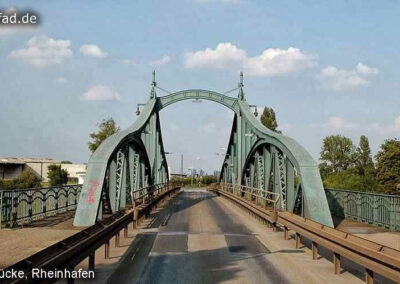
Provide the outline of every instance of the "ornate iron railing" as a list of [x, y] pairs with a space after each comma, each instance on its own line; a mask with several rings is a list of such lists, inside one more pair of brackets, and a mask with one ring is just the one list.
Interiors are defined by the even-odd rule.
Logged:
[[29, 223], [35, 220], [42, 219], [50, 215], [54, 215], [64, 211], [74, 210], [77, 206], [82, 185], [65, 185], [53, 187], [26, 189], [4, 190], [0, 190], [0, 227], [14, 227], [20, 225]]
[[388, 229], [392, 231], [400, 231], [400, 196], [380, 194], [336, 189], [327, 189], [326, 193], [329, 205], [332, 215], [355, 220]]

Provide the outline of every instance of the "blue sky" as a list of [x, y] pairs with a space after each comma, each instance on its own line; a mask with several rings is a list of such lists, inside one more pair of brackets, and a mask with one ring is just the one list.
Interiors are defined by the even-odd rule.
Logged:
[[[137, 103], [143, 103], [148, 99], [152, 69], [156, 69], [158, 85], [171, 91], [193, 88], [202, 88], [223, 92], [236, 87], [240, 70], [244, 70], [246, 98], [250, 104], [271, 106], [276, 110], [279, 125], [283, 133], [296, 139], [317, 159], [319, 155], [322, 138], [330, 134], [344, 134], [357, 143], [360, 135], [368, 135], [374, 153], [385, 139], [400, 136], [400, 53], [400, 37], [398, 31], [400, 24], [400, 3], [396, 1], [280, 1], [220, 0], [184, 0], [174, 1], [2, 1], [0, 8], [22, 10], [31, 9], [39, 14], [41, 23], [36, 29], [0, 27], [0, 156], [48, 157], [85, 163], [90, 155], [87, 147], [88, 135], [104, 117], [113, 117], [123, 129], [134, 121]], [[228, 142], [232, 116], [224, 107], [208, 102], [197, 104], [187, 101], [162, 110], [161, 115], [165, 149], [175, 154], [168, 157], [173, 172], [179, 171], [180, 153], [185, 155], [185, 169], [193, 164], [210, 172], [219, 167], [220, 158], [216, 155]]]

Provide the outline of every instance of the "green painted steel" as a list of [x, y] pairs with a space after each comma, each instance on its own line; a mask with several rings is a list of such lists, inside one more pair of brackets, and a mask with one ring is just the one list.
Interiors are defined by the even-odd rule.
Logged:
[[336, 189], [327, 189], [326, 193], [331, 212], [334, 216], [351, 219], [358, 221], [385, 228], [395, 232], [400, 231], [400, 196], [389, 195]]
[[[126, 204], [125, 200], [121, 200], [122, 192], [131, 191], [146, 184], [150, 185], [167, 181], [168, 174], [159, 120], [159, 111], [170, 105], [184, 100], [193, 99], [209, 100], [220, 104], [232, 110], [235, 114], [229, 143], [220, 178], [223, 182], [245, 185], [249, 184], [281, 194], [281, 209], [293, 211], [295, 207], [300, 213], [309, 218], [329, 226], [333, 225], [317, 164], [306, 150], [294, 140], [288, 137], [271, 131], [263, 126], [253, 114], [245, 99], [242, 74], [238, 87], [238, 97], [234, 98], [212, 91], [196, 89], [180, 91], [158, 98], [156, 92], [157, 85], [153, 74], [153, 80], [149, 100], [144, 106], [135, 123], [127, 129], [107, 138], [94, 153], [89, 160], [86, 180], [83, 186], [81, 199], [78, 206], [74, 222], [75, 226], [85, 226], [92, 225], [97, 219], [101, 218], [100, 213], [119, 210], [121, 204]], [[139, 167], [135, 164], [132, 153], [139, 155]], [[295, 189], [295, 177], [299, 183]], [[123, 180], [129, 178], [129, 182]], [[125, 199], [130, 195], [126, 194]], [[129, 173], [124, 172], [128, 169]]]

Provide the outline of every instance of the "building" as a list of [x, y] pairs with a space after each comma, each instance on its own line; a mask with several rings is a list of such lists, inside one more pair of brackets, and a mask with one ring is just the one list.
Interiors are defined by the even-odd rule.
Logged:
[[45, 158], [0, 158], [0, 178], [5, 179], [14, 179], [18, 178], [21, 173], [26, 169], [29, 169], [44, 181], [47, 181], [48, 166], [54, 164], [59, 164], [59, 162], [53, 159]]
[[14, 179], [18, 178], [21, 173], [26, 169], [30, 170], [38, 176], [42, 181], [47, 182], [48, 180], [47, 176], [48, 170], [48, 166], [53, 164], [60, 165], [62, 168], [67, 170], [69, 174], [69, 178], [76, 178], [79, 184], [83, 183], [86, 172], [87, 165], [83, 164], [62, 164], [58, 161], [54, 159], [46, 158], [18, 158], [11, 157], [7, 158], [0, 158], [0, 179]]
[[61, 164], [61, 168], [67, 170], [69, 179], [70, 178], [76, 178], [79, 185], [84, 183], [84, 179], [86, 175], [87, 164]]

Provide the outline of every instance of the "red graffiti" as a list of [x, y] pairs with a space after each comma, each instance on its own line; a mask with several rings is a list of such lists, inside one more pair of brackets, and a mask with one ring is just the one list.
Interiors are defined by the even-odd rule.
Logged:
[[88, 191], [88, 197], [87, 201], [89, 204], [93, 204], [95, 202], [94, 197], [95, 192], [97, 189], [99, 185], [99, 182], [94, 180], [90, 180], [90, 187]]

